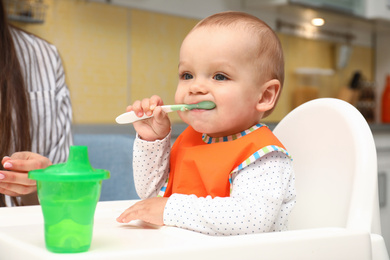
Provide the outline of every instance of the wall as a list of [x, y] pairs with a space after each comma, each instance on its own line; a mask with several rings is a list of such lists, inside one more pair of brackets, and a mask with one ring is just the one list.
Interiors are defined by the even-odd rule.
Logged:
[[[129, 105], [132, 100], [142, 99], [157, 94], [163, 98], [165, 104], [174, 104], [174, 94], [176, 90], [178, 75], [178, 71], [179, 51], [182, 40], [188, 32], [199, 20], [189, 19], [137, 10], [131, 10], [131, 23], [130, 27], [131, 33], [131, 42], [130, 46], [131, 66], [130, 70], [131, 90], [129, 100]], [[174, 120], [180, 120], [176, 113], [169, 116]]]
[[[166, 104], [172, 103], [177, 80], [178, 51], [182, 40], [199, 19], [194, 19], [128, 8], [83, 0], [45, 0], [48, 7], [47, 19], [44, 24], [27, 24], [15, 23], [19, 27], [36, 34], [56, 45], [62, 56], [73, 105], [75, 124], [113, 124], [116, 116], [125, 111], [126, 106], [134, 100], [158, 94], [164, 98]], [[294, 72], [297, 67], [307, 67], [334, 68], [335, 51], [339, 43], [322, 40], [309, 40], [285, 34], [279, 34], [286, 57], [286, 78], [284, 90], [277, 109], [266, 121], [278, 121], [292, 109], [291, 94], [298, 84]], [[357, 69], [361, 70], [367, 79], [373, 80], [373, 50], [366, 46], [354, 46], [350, 62], [347, 68], [337, 71], [335, 75], [323, 80], [323, 96], [335, 96], [341, 86], [347, 85], [353, 71]], [[176, 123], [180, 118], [172, 114], [172, 118]]]
[[48, 5], [47, 18], [44, 24], [16, 24], [22, 28], [36, 34], [56, 45], [61, 55], [65, 69], [67, 83], [70, 88], [74, 114], [74, 123], [105, 123], [112, 122], [115, 115], [124, 110], [128, 102], [127, 99], [129, 86], [128, 81], [128, 40], [130, 36], [128, 28], [129, 20], [129, 10], [106, 5], [73, 0], [48, 0], [44, 2]]
[[347, 67], [340, 69], [335, 69], [337, 54], [337, 50], [341, 44], [323, 40], [311, 40], [283, 34], [279, 34], [285, 55], [285, 84], [281, 99], [276, 110], [267, 120], [270, 121], [278, 121], [286, 115], [294, 106], [292, 98], [295, 90], [302, 85], [300, 78], [295, 72], [297, 68], [305, 68], [310, 67], [328, 69], [334, 69], [334, 74], [330, 76], [318, 76], [317, 81], [315, 84], [319, 89], [319, 97], [337, 97], [341, 88], [348, 85], [354, 71], [359, 70], [364, 76], [366, 80], [373, 80], [373, 49], [363, 46], [353, 46], [352, 53]]

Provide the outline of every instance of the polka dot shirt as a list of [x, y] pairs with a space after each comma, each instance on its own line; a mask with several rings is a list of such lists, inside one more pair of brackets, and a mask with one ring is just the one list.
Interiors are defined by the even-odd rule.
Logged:
[[[172, 194], [168, 200], [164, 212], [164, 224], [178, 227], [211, 235], [237, 235], [276, 231], [283, 231], [287, 229], [288, 217], [295, 203], [296, 194], [295, 193], [294, 176], [291, 159], [283, 153], [274, 151], [261, 157], [233, 175], [232, 191], [229, 197], [212, 197], [199, 198], [194, 195]], [[135, 185], [137, 192], [141, 199], [155, 197], [166, 182], [169, 173], [170, 133], [165, 139], [148, 142], [137, 137], [134, 146], [134, 157], [133, 161]]]

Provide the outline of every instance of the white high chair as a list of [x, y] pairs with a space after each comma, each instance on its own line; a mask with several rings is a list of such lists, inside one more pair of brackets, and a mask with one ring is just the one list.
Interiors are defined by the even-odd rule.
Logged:
[[[297, 202], [289, 220], [289, 230], [312, 230], [317, 228], [332, 227], [370, 232], [372, 259], [388, 260], [389, 258], [384, 241], [381, 235], [380, 222], [377, 177], [377, 161], [375, 143], [369, 125], [357, 109], [348, 103], [341, 100], [330, 98], [322, 98], [307, 102], [290, 112], [275, 128], [273, 132], [279, 138], [293, 158], [293, 165], [296, 177]], [[346, 255], [344, 259], [350, 259]]]

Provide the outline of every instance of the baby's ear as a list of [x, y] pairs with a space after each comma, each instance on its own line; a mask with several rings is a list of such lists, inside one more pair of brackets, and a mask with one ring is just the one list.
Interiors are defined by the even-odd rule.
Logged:
[[257, 110], [260, 112], [265, 112], [271, 110], [275, 105], [279, 96], [279, 94], [281, 87], [280, 81], [275, 79], [273, 79], [266, 82], [261, 86], [261, 90], [259, 94], [259, 98], [257, 106]]

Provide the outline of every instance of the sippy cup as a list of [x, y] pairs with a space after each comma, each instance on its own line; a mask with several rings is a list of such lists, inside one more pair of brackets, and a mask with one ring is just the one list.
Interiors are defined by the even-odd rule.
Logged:
[[45, 169], [34, 170], [29, 172], [28, 177], [37, 181], [37, 188], [38, 196], [41, 206], [44, 219], [44, 229], [46, 246], [49, 251], [57, 253], [74, 253], [87, 251], [90, 247], [92, 236], [95, 209], [100, 196], [102, 180], [109, 178], [110, 173], [106, 170], [92, 168], [88, 158], [88, 151], [86, 146], [71, 146], [68, 160], [67, 162], [49, 166]]

